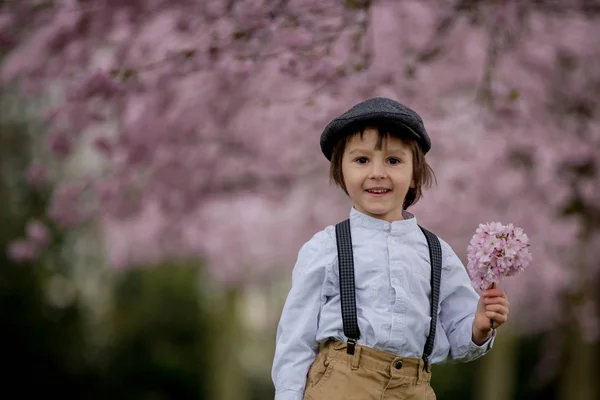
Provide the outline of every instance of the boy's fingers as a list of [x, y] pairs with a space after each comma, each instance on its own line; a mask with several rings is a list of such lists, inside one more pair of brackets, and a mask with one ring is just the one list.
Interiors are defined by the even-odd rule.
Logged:
[[488, 305], [493, 304], [501, 304], [507, 307], [509, 307], [509, 303], [508, 299], [501, 297], [486, 297], [488, 298], [484, 298], [484, 304]]
[[502, 297], [506, 298], [506, 294], [505, 293], [502, 289], [496, 289], [488, 289], [482, 293], [485, 297]]
[[503, 305], [497, 304], [493, 304], [491, 305], [487, 305], [486, 307], [486, 311], [492, 311], [501, 314], [507, 315], [510, 313], [509, 312], [508, 308]]
[[486, 317], [495, 321], [495, 322], [502, 323], [506, 322], [507, 318], [507, 316], [493, 311], [486, 311], [485, 313]]

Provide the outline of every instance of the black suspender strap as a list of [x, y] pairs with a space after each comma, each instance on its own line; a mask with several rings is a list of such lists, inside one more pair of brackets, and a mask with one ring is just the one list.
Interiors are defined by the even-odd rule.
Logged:
[[429, 367], [430, 357], [432, 353], [434, 345], [437, 323], [437, 318], [440, 293], [442, 266], [442, 255], [441, 246], [438, 238], [436, 235], [422, 227], [420, 227], [426, 238], [428, 244], [430, 257], [431, 271], [431, 311], [430, 330], [424, 349], [422, 358], [424, 362], [424, 370], [428, 371]]
[[[348, 339], [347, 354], [354, 354], [356, 343], [360, 336], [357, 318], [355, 290], [354, 268], [350, 224], [349, 219], [336, 224], [336, 242], [337, 242], [341, 308], [344, 333]], [[436, 235], [425, 229], [420, 227], [426, 238], [429, 250], [431, 269], [431, 317], [429, 334], [423, 352], [424, 370], [429, 370], [430, 358], [433, 350], [436, 332], [442, 269], [442, 254], [440, 242]]]
[[340, 286], [341, 308], [344, 333], [348, 339], [347, 354], [354, 354], [355, 345], [360, 336], [357, 319], [355, 291], [354, 266], [353, 259], [352, 244], [349, 219], [336, 224], [336, 236], [338, 255], [339, 278]]

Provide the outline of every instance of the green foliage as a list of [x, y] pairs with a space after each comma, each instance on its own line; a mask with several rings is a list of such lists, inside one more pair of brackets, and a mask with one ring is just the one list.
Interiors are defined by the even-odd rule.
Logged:
[[[56, 263], [57, 253], [44, 254], [37, 262], [17, 265], [8, 258], [6, 251], [9, 241], [22, 235], [27, 219], [43, 216], [46, 205], [44, 194], [30, 189], [24, 182], [23, 174], [31, 156], [26, 126], [4, 118], [0, 123], [0, 210], [0, 304], [0, 342], [4, 344], [1, 358], [7, 367], [4, 372], [2, 390], [9, 393], [19, 393], [20, 397], [26, 398], [41, 394], [47, 395], [68, 393], [78, 398], [83, 398], [84, 393], [94, 392], [94, 367], [85, 357], [85, 337], [83, 312], [77, 299], [67, 304], [55, 305], [49, 299], [50, 284], [55, 276], [64, 276], [66, 269]], [[57, 244], [62, 239], [59, 233], [55, 238]]]
[[162, 265], [153, 267], [126, 271], [119, 277], [115, 286], [110, 325], [112, 329], [108, 375], [113, 391], [124, 398], [147, 399], [190, 399], [207, 398], [206, 374], [210, 370], [211, 344], [209, 339], [211, 334], [210, 316], [202, 310], [198, 296], [198, 267]]
[[476, 376], [477, 364], [481, 361], [475, 361], [470, 363], [434, 365], [432, 369], [432, 379], [431, 384], [435, 391], [437, 398], [441, 400], [448, 399], [474, 400], [472, 391], [472, 383]]
[[[100, 334], [107, 336], [101, 345], [91, 339], [99, 332], [91, 332], [90, 311], [94, 305], [86, 304], [78, 293], [63, 304], [52, 300], [57, 278], [73, 287], [74, 272], [79, 266], [63, 252], [66, 234], [50, 224], [53, 235], [52, 245], [34, 262], [18, 264], [9, 259], [6, 250], [10, 241], [23, 236], [26, 223], [30, 218], [41, 218], [48, 204], [49, 187], [43, 190], [32, 189], [25, 183], [24, 172], [33, 157], [28, 125], [10, 121], [3, 115], [0, 119], [0, 245], [0, 340], [3, 344], [2, 361], [7, 367], [2, 378], [1, 398], [7, 393], [18, 393], [19, 397], [32, 398], [39, 395], [83, 399], [206, 399], [211, 359], [212, 316], [203, 310], [198, 286], [201, 267], [181, 265], [162, 265], [119, 272], [103, 289], [111, 300]], [[105, 268], [100, 265], [85, 268]]]

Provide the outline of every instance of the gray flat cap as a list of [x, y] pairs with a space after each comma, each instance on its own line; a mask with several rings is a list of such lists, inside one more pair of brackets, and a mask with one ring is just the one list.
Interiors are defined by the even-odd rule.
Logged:
[[349, 134], [356, 132], [357, 130], [367, 126], [372, 123], [380, 126], [384, 126], [388, 129], [406, 132], [413, 136], [424, 153], [427, 153], [431, 147], [431, 141], [425, 129], [422, 119], [416, 112], [400, 103], [387, 98], [376, 97], [359, 103], [329, 123], [321, 134], [320, 142], [321, 150], [327, 159], [331, 160], [333, 149], [337, 141]]

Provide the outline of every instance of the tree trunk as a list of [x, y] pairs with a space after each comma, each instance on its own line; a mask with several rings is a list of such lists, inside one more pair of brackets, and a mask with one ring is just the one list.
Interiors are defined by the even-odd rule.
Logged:
[[516, 354], [516, 340], [507, 327], [504, 329], [500, 329], [495, 340], [493, 349], [481, 359], [481, 368], [477, 371], [478, 378], [474, 387], [475, 391], [473, 398], [477, 399], [496, 400], [512, 400], [514, 395], [516, 366], [515, 362]]
[[579, 332], [571, 332], [567, 342], [564, 366], [561, 368], [560, 399], [569, 400], [575, 399], [580, 400], [594, 400], [598, 399], [594, 392], [596, 382], [598, 378], [598, 372], [595, 366], [595, 355], [594, 353], [597, 349], [597, 345], [586, 343], [583, 341]]
[[214, 381], [213, 390], [214, 395], [210, 398], [216, 400], [246, 400], [248, 396], [246, 377], [242, 365], [240, 357], [244, 341], [242, 327], [238, 313], [240, 293], [238, 289], [234, 288], [228, 288], [222, 299], [223, 303], [221, 311], [216, 319], [219, 326], [214, 329], [216, 336], [216, 345], [212, 352], [214, 371], [212, 371]]
[[[583, 340], [586, 333], [581, 331], [582, 327], [574, 317], [572, 322], [567, 329], [567, 337], [564, 356], [564, 364], [561, 369], [562, 373], [561, 376], [559, 393], [560, 399], [569, 400], [573, 399], [582, 400], [595, 400], [599, 398], [600, 394], [598, 382], [599, 375], [597, 368], [598, 351], [600, 346], [596, 338], [596, 343]], [[581, 294], [583, 299], [597, 299], [594, 292], [597, 284], [585, 284]], [[576, 310], [574, 305], [578, 303], [571, 298], [571, 309]]]
[[[586, 264], [585, 260], [596, 259], [597, 250], [588, 239], [596, 228], [593, 222], [593, 213], [587, 216], [590, 217], [582, 240], [579, 244], [576, 254], [582, 255], [583, 264], [574, 264], [579, 268], [582, 279], [580, 292], [570, 295], [567, 299], [568, 310], [570, 310], [570, 322], [567, 328], [567, 333], [560, 385], [559, 390], [560, 399], [595, 400], [600, 396], [598, 381], [599, 374], [597, 368], [597, 352], [599, 347], [597, 334], [593, 344], [593, 338], [583, 339], [590, 334], [589, 330], [593, 331], [598, 329], [598, 327], [587, 326], [588, 318], [596, 318], [597, 325], [597, 311], [600, 304], [600, 298], [597, 294], [599, 279], [590, 279], [589, 267], [593, 264]], [[586, 315], [580, 316], [581, 306], [587, 303], [594, 305], [593, 310]]]

